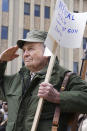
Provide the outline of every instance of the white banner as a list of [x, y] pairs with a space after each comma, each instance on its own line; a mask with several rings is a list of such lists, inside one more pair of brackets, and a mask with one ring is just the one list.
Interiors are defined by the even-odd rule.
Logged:
[[80, 48], [82, 42], [83, 36], [84, 31], [87, 19], [87, 12], [83, 13], [71, 13], [67, 8], [66, 4], [61, 0], [57, 0], [55, 10], [53, 17], [53, 18], [48, 34], [47, 38], [45, 42], [45, 45], [52, 51], [53, 43], [53, 39], [59, 44], [61, 45], [59, 46], [70, 48]]

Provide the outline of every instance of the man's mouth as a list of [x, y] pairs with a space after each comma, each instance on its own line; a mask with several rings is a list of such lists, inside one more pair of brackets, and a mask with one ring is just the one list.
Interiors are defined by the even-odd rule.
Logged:
[[27, 59], [29, 60], [25, 60], [25, 62], [29, 62], [33, 60], [31, 59]]

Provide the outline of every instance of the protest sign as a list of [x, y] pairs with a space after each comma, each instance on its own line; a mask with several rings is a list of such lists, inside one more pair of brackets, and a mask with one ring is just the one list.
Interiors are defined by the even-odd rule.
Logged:
[[45, 44], [52, 52], [53, 44], [53, 40], [51, 39], [57, 40], [55, 41], [61, 45], [59, 46], [70, 48], [80, 48], [82, 41], [84, 31], [87, 19], [87, 12], [83, 13], [71, 13], [67, 8], [66, 4], [61, 0], [57, 0], [55, 8], [55, 12], [54, 13], [53, 18], [48, 34], [47, 38], [45, 42]]

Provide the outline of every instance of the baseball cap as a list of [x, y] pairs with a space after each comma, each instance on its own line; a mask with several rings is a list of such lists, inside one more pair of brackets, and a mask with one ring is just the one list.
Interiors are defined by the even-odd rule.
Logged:
[[47, 32], [43, 31], [35, 30], [31, 30], [33, 31], [28, 32], [26, 38], [25, 39], [21, 39], [17, 41], [17, 43], [18, 47], [22, 49], [22, 47], [23, 47], [25, 42], [33, 42], [38, 43], [36, 42], [44, 43], [45, 40], [47, 36]]

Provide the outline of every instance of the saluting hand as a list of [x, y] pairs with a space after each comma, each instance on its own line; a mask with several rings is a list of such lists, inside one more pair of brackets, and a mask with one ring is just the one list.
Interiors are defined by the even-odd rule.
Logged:
[[55, 88], [54, 89], [52, 84], [43, 82], [44, 83], [41, 83], [39, 88], [38, 95], [39, 97], [43, 98], [48, 101], [50, 102], [59, 104], [60, 102], [60, 94]]
[[17, 49], [18, 51], [18, 46], [14, 46], [12, 47], [7, 49], [3, 52], [0, 54], [0, 61], [10, 61], [18, 57], [20, 55], [16, 54]]

